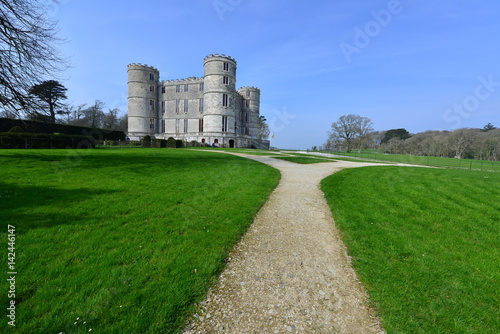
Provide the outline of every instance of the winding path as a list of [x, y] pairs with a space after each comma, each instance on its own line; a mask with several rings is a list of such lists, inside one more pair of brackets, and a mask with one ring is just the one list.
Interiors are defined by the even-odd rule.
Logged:
[[341, 241], [330, 211], [319, 184], [323, 178], [342, 169], [382, 164], [338, 162], [302, 165], [263, 156], [243, 156], [265, 163], [280, 170], [282, 175], [280, 182], [258, 214], [250, 228], [230, 256], [227, 266], [220, 276], [218, 284], [212, 288], [200, 306], [200, 311], [182, 333], [236, 333], [241, 334], [266, 333], [383, 333], [379, 323], [372, 315], [368, 306], [368, 298], [352, 267], [344, 245]]

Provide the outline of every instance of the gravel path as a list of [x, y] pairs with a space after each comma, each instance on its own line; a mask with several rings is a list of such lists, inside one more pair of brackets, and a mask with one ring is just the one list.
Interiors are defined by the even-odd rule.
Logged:
[[280, 170], [282, 177], [279, 184], [257, 215], [251, 227], [231, 254], [227, 266], [220, 276], [218, 284], [212, 288], [200, 306], [200, 311], [182, 333], [236, 333], [241, 334], [266, 333], [383, 333], [378, 321], [372, 315], [369, 309], [367, 296], [352, 267], [344, 245], [341, 241], [330, 211], [323, 194], [319, 188], [320, 180], [341, 169], [382, 164], [338, 162], [302, 165], [263, 156], [249, 156], [245, 157], [266, 163]]

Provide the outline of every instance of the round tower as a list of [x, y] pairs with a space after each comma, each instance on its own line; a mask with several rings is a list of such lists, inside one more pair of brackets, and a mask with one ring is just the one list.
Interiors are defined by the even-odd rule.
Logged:
[[211, 133], [211, 136], [217, 136], [226, 137], [235, 135], [236, 117], [236, 112], [239, 108], [240, 98], [235, 88], [236, 78], [236, 61], [229, 56], [216, 54], [205, 57], [204, 62], [204, 110], [203, 114], [204, 130], [205, 133]]
[[130, 139], [134, 140], [138, 140], [147, 135], [151, 135], [157, 132], [158, 128], [158, 94], [159, 72], [156, 68], [141, 64], [128, 64], [128, 134]]
[[249, 136], [254, 139], [259, 139], [259, 128], [260, 106], [260, 89], [255, 87], [242, 87], [237, 90], [243, 99], [243, 109], [242, 107], [243, 115], [243, 121], [242, 125], [248, 129], [245, 134], [251, 135]]

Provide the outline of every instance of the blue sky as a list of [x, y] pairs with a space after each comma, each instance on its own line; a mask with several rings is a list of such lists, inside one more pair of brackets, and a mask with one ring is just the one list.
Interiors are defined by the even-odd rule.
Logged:
[[274, 136], [271, 144], [276, 147], [303, 149], [325, 143], [330, 126], [341, 116], [352, 113], [371, 118], [375, 130], [405, 128], [413, 133], [429, 130], [451, 130], [463, 127], [482, 127], [489, 122], [500, 128], [500, 2], [496, 0], [374, 0], [370, 1], [322, 0], [300, 1], [229, 0], [95, 1], [62, 0], [49, 14], [59, 21], [60, 36], [68, 41], [60, 46], [62, 56], [70, 57], [71, 67], [59, 79], [68, 89], [69, 102], [75, 105], [86, 103], [91, 104], [97, 99], [105, 102], [107, 108], [127, 109], [127, 64], [142, 63], [159, 68], [162, 80], [203, 76], [203, 57], [215, 53], [230, 55], [238, 61], [237, 86], [258, 86], [261, 90], [261, 112], [267, 119]]

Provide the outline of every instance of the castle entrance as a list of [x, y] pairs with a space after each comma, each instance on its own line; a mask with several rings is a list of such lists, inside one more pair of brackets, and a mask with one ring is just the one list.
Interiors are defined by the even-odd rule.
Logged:
[[231, 139], [230, 141], [229, 139], [229, 148], [234, 148], [235, 146], [235, 141]]

